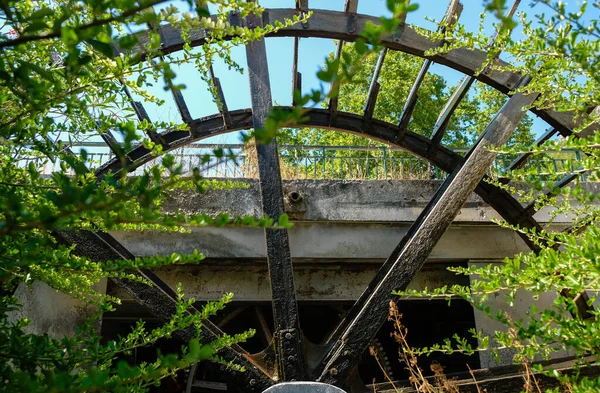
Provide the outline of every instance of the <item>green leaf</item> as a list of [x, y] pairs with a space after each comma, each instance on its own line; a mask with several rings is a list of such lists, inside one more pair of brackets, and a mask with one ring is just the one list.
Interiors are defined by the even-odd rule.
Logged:
[[48, 25], [46, 23], [42, 22], [34, 22], [29, 25], [24, 29], [24, 33], [33, 33], [38, 31], [43, 30], [48, 28]]
[[111, 58], [115, 56], [113, 50], [112, 45], [95, 39], [90, 39], [85, 41], [93, 47], [93, 48], [107, 57]]
[[63, 27], [61, 31], [61, 38], [64, 43], [68, 46], [72, 46], [78, 44], [79, 40], [77, 33], [73, 28], [69, 27]]
[[289, 221], [289, 218], [287, 214], [282, 214], [281, 216], [280, 214], [278, 221], [278, 225], [283, 228], [289, 228], [291, 225]]

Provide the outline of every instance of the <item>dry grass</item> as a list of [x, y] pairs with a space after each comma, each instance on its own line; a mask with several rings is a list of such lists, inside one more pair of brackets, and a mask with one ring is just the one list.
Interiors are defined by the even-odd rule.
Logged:
[[[438, 363], [433, 363], [429, 366], [434, 374], [433, 378], [426, 378], [417, 362], [417, 357], [415, 349], [410, 346], [407, 340], [408, 330], [402, 322], [402, 313], [400, 313], [395, 302], [391, 301], [389, 305], [389, 313], [388, 320], [394, 324], [392, 335], [399, 348], [398, 352], [400, 362], [404, 364], [409, 374], [409, 381], [415, 391], [419, 393], [460, 393], [460, 387], [455, 379], [450, 379], [445, 375], [443, 367]], [[529, 359], [525, 358], [521, 359], [523, 370], [523, 391], [530, 393], [542, 393], [543, 391], [534, 372], [531, 367]], [[371, 346], [370, 353], [375, 358], [386, 379], [395, 391], [399, 392], [401, 391], [394, 383], [381, 363], [376, 350]], [[471, 368], [467, 366], [478, 393], [486, 393], [486, 389], [481, 389]], [[561, 390], [570, 393], [574, 392], [572, 386], [563, 385]], [[514, 334], [514, 330], [510, 330], [517, 348], [521, 345]], [[374, 383], [373, 388], [376, 393], [376, 387]]]

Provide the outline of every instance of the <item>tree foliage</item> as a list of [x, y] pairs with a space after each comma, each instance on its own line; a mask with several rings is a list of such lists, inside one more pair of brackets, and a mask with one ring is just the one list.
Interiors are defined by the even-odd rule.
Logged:
[[[72, 246], [58, 242], [56, 231], [134, 229], [180, 230], [186, 226], [216, 225], [287, 226], [287, 220], [255, 219], [249, 217], [165, 216], [160, 209], [161, 195], [177, 187], [194, 187], [200, 192], [222, 184], [209, 184], [195, 172], [192, 180], [184, 180], [173, 158], [168, 155], [140, 176], [129, 177], [124, 153], [141, 142], [159, 156], [163, 148], [142, 136], [144, 132], [187, 128], [184, 124], [135, 121], [126, 89], [143, 99], [162, 104], [145, 89], [154, 82], [175, 90], [185, 88], [174, 84], [173, 64], [193, 61], [204, 79], [215, 55], [239, 70], [229, 55], [231, 46], [249, 41], [298, 20], [251, 30], [226, 24], [228, 12], [261, 13], [258, 5], [237, 0], [213, 1], [219, 11], [215, 19], [208, 18], [204, 1], [189, 4], [191, 12], [182, 14], [171, 5], [158, 12], [150, 9], [161, 0], [59, 0], [51, 2], [32, 1], [0, 3], [0, 259], [0, 283], [4, 295], [0, 304], [0, 346], [2, 391], [143, 391], [165, 377], [204, 358], [218, 359], [218, 349], [247, 338], [247, 333], [202, 345], [195, 340], [185, 344], [177, 355], [159, 355], [153, 364], [131, 365], [115, 360], [135, 348], [150, 345], [186, 326], [197, 327], [230, 300], [230, 295], [193, 313], [193, 302], [179, 291], [177, 312], [166, 325], [149, 331], [139, 324], [129, 336], [103, 345], [90, 320], [72, 337], [60, 339], [27, 332], [27, 320], [11, 320], [8, 315], [20, 307], [12, 293], [16, 285], [39, 281], [99, 308], [95, 320], [118, 300], [94, 291], [93, 285], [103, 278], [139, 279], [129, 271], [177, 263], [198, 263], [203, 257], [197, 254], [99, 263], [77, 255]], [[468, 287], [444, 288], [433, 295], [458, 295], [508, 327], [494, 336], [497, 344], [518, 348], [518, 361], [529, 361], [536, 355], [567, 349], [579, 355], [598, 355], [598, 317], [594, 310], [587, 319], [567, 317], [570, 312], [580, 317], [574, 301], [585, 292], [594, 296], [599, 289], [598, 242], [596, 195], [577, 183], [560, 191], [553, 182], [545, 182], [528, 171], [512, 172], [513, 183], [499, 185], [526, 198], [550, 190], [537, 206], [551, 205], [557, 213], [575, 213], [575, 223], [570, 231], [525, 231], [540, 247], [538, 254], [523, 254], [494, 267], [457, 269], [457, 273], [481, 276]], [[502, 50], [514, 64], [508, 68], [532, 75], [534, 81], [522, 90], [542, 94], [536, 105], [543, 108], [570, 109], [587, 113], [598, 101], [598, 17], [587, 18], [585, 2], [578, 12], [568, 12], [561, 3], [539, 0], [551, 10], [551, 16], [538, 16], [536, 25], [523, 14], [524, 39], [513, 41], [508, 33], [517, 21], [500, 17], [498, 41], [489, 58], [491, 67], [497, 67], [494, 51]], [[341, 93], [341, 109], [360, 113], [382, 37], [393, 33], [414, 6], [401, 0], [387, 2], [393, 16], [368, 25], [355, 44], [345, 47], [341, 60], [330, 57], [317, 76], [329, 87], [296, 94], [297, 107], [289, 111], [272, 111], [264, 129], [254, 131], [259, 141], [268, 141], [282, 128], [300, 124], [306, 105], [318, 106]], [[381, 77], [383, 87], [374, 117], [397, 123], [404, 100], [420, 66], [420, 60], [391, 52]], [[458, 147], [473, 141], [502, 103], [501, 95], [479, 86], [464, 102], [451, 123], [444, 143]], [[86, 154], [72, 155], [68, 143], [114, 132], [120, 134], [119, 154], [125, 169], [98, 179], [86, 164]], [[426, 79], [410, 129], [427, 136], [451, 89], [439, 75], [432, 74]], [[548, 178], [593, 171], [598, 176], [597, 135], [574, 136], [533, 149], [534, 155], [576, 146], [586, 158], [560, 170], [549, 168]], [[551, 309], [532, 309], [527, 319], [514, 320], [485, 303], [491, 294], [507, 294], [508, 308], [517, 292], [526, 290], [534, 297], [547, 292], [561, 292]], [[441, 36], [448, 44], [440, 52], [463, 46], [487, 49], [488, 36], [468, 33], [459, 23]], [[180, 56], [163, 55], [157, 26], [165, 22], [181, 28], [185, 42]], [[531, 139], [530, 123], [524, 122], [507, 153], [518, 154]], [[212, 28], [208, 42], [199, 49], [192, 49], [188, 32], [199, 27]], [[336, 141], [320, 130], [312, 135], [302, 132], [293, 137], [303, 141], [361, 143], [352, 137]], [[565, 380], [575, 391], [597, 388], [598, 381]], [[58, 162], [61, 170], [47, 178], [40, 175], [44, 162]], [[503, 0], [487, 1], [488, 11], [500, 16], [507, 6]], [[430, 350], [474, 351], [451, 342]], [[131, 32], [149, 27], [153, 30], [143, 40]], [[523, 185], [531, 186], [532, 193], [520, 193]], [[597, 1], [590, 7], [597, 12]]]
[[[407, 292], [415, 296], [458, 296], [469, 301], [475, 308], [504, 327], [489, 336], [473, 331], [481, 346], [475, 349], [458, 337], [417, 352], [424, 353], [435, 351], [473, 353], [477, 351], [489, 351], [495, 354], [512, 348], [515, 363], [528, 365], [532, 362], [567, 353], [574, 355], [579, 365], [590, 365], [599, 354], [598, 335], [600, 319], [596, 310], [600, 279], [597, 256], [600, 239], [598, 228], [598, 192], [595, 186], [584, 181], [597, 179], [600, 164], [598, 153], [597, 112], [591, 110], [599, 104], [597, 93], [598, 32], [599, 2], [575, 4], [545, 0], [532, 2], [541, 6], [544, 12], [532, 17], [523, 11], [517, 19], [504, 17], [509, 2], [501, 0], [486, 1], [486, 14], [498, 17], [497, 27], [500, 32], [495, 51], [501, 50], [514, 65], [499, 67], [492, 51], [488, 65], [497, 69], [516, 71], [532, 76], [532, 82], [520, 90], [539, 95], [535, 107], [557, 110], [570, 110], [580, 124], [574, 133], [526, 148], [502, 148], [501, 152], [515, 154], [530, 154], [533, 159], [550, 154], [566, 154], [574, 148], [581, 153], [578, 159], [574, 157], [562, 166], [544, 165], [541, 174], [531, 168], [515, 170], [505, 174], [512, 182], [493, 182], [516, 196], [525, 204], [532, 204], [535, 212], [545, 208], [549, 211], [550, 222], [542, 228], [530, 229], [499, 221], [498, 224], [525, 234], [536, 245], [536, 252], [521, 253], [498, 264], [474, 265], [467, 268], [452, 268], [455, 273], [471, 277], [470, 286], [445, 287], [435, 291]], [[458, 24], [446, 32], [444, 37], [449, 44], [442, 52], [460, 47], [486, 48], [488, 39], [483, 33], [483, 24], [478, 33], [470, 34], [464, 25]], [[599, 391], [600, 379], [592, 377], [582, 378], [535, 365], [531, 367], [555, 378], [569, 391], [582, 392]], [[524, 35], [518, 39], [510, 38], [509, 32], [521, 25]], [[537, 300], [552, 294], [554, 300], [541, 306], [535, 304]], [[517, 302], [528, 304], [526, 315], [515, 311]], [[560, 225], [558, 218], [567, 216], [573, 224], [566, 228]]]
[[[155, 362], [146, 364], [129, 364], [118, 359], [139, 347], [149, 346], [183, 328], [194, 327], [198, 332], [206, 320], [232, 299], [230, 293], [196, 311], [193, 299], [185, 299], [180, 288], [177, 299], [177, 311], [166, 324], [155, 329], [148, 329], [140, 322], [128, 336], [106, 343], [101, 342], [95, 324], [104, 312], [113, 310], [119, 299], [97, 292], [94, 285], [105, 279], [145, 281], [135, 274], [135, 270], [172, 264], [199, 263], [204, 256], [197, 254], [99, 262], [80, 256], [59, 234], [67, 231], [152, 230], [179, 231], [205, 225], [288, 226], [284, 216], [277, 224], [268, 218], [192, 215], [165, 215], [160, 208], [165, 192], [182, 187], [203, 192], [210, 188], [232, 186], [203, 180], [196, 168], [191, 178], [182, 178], [182, 169], [169, 154], [134, 178], [128, 175], [130, 164], [123, 157], [135, 144], [144, 143], [157, 156], [163, 154], [161, 146], [144, 137], [144, 133], [187, 128], [186, 124], [136, 121], [129, 94], [160, 104], [147, 90], [153, 83], [161, 83], [165, 89], [179, 90], [186, 86], [174, 84], [173, 64], [194, 61], [201, 76], [205, 76], [214, 57], [219, 57], [232, 67], [237, 67], [229, 55], [231, 46], [264, 36], [268, 32], [296, 22], [290, 21], [252, 30], [227, 24], [228, 13], [237, 12], [241, 17], [262, 11], [258, 5], [236, 0], [188, 3], [189, 13], [168, 4], [158, 12], [153, 9], [161, 0], [114, 1], [84, 0], [33, 1], [1, 1], [0, 10], [0, 284], [2, 298], [0, 302], [0, 391], [15, 392], [145, 391], [162, 379], [203, 359], [219, 360], [218, 350], [246, 339], [252, 332], [222, 337], [211, 343], [200, 343], [196, 337], [174, 354], [158, 355]], [[54, 337], [30, 331], [27, 318], [15, 318], [21, 306], [13, 295], [17, 285], [28, 285], [40, 282], [93, 306], [98, 311], [71, 337]], [[85, 151], [72, 153], [69, 146], [76, 141], [114, 133], [116, 153], [124, 165], [121, 171], [97, 178], [92, 170]], [[156, 26], [166, 22], [182, 30], [185, 44], [180, 56], [166, 56], [161, 51], [161, 39]], [[205, 46], [192, 51], [188, 32], [201, 27], [212, 29]], [[57, 170], [49, 177], [42, 176], [44, 165], [54, 163]], [[212, 19], [205, 10], [209, 3], [217, 7], [218, 14]], [[149, 33], [133, 34], [150, 27]]]
[[[373, 117], [394, 124], [398, 124], [409, 93], [423, 63], [423, 59], [399, 51], [388, 51], [378, 81], [381, 86], [377, 99]], [[470, 146], [491, 120], [507, 99], [503, 94], [480, 83], [476, 83], [470, 94], [463, 100], [452, 117], [442, 142], [446, 147], [462, 148]], [[417, 102], [409, 126], [410, 131], [430, 137], [439, 115], [456, 87], [451, 85], [444, 76], [431, 71], [426, 76], [419, 89]], [[360, 60], [361, 64], [352, 80], [340, 85], [338, 110], [362, 115], [366, 101], [373, 73], [380, 54], [374, 52]], [[288, 143], [297, 143], [319, 145], [353, 145], [360, 146], [373, 142], [359, 136], [338, 133], [317, 129], [306, 129], [296, 132], [289, 130], [290, 138], [284, 136], [282, 140]], [[533, 119], [528, 116], [519, 126], [509, 144], [528, 147], [533, 141], [531, 128]], [[345, 44], [342, 52], [351, 61], [357, 63], [359, 56], [352, 45]], [[330, 60], [335, 56], [331, 52]]]

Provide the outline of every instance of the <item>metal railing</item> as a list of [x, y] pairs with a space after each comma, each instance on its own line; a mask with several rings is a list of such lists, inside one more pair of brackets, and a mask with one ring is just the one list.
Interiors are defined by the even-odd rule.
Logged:
[[[443, 180], [447, 174], [424, 159], [412, 155], [400, 149], [384, 146], [328, 146], [282, 145], [279, 148], [281, 163], [281, 170], [283, 179], [309, 179], [370, 180], [386, 179], [409, 180]], [[184, 175], [191, 174], [194, 168], [199, 168], [201, 174], [206, 177], [233, 178], [258, 178], [258, 172], [255, 149], [242, 145], [192, 144], [169, 152], [175, 159], [175, 163], [182, 166]], [[560, 152], [560, 156], [548, 156], [528, 160], [526, 166], [544, 180], [551, 180], [547, 173], [553, 171], [571, 171], [577, 167], [580, 152], [573, 150]], [[111, 160], [114, 156], [103, 143], [85, 143], [71, 147], [76, 153], [84, 148], [87, 153], [86, 165], [90, 168], [98, 168]], [[495, 178], [503, 174], [515, 157], [499, 156], [488, 174]], [[60, 168], [60, 161], [36, 160], [43, 174], [50, 174]], [[159, 162], [163, 158], [159, 157], [154, 160], [136, 169], [130, 175], [139, 175], [147, 168]], [[468, 149], [454, 149], [458, 154], [463, 155]], [[22, 165], [27, 165], [31, 159], [22, 161]], [[220, 149], [223, 154], [215, 153], [215, 149]], [[582, 180], [586, 180], [582, 174]]]

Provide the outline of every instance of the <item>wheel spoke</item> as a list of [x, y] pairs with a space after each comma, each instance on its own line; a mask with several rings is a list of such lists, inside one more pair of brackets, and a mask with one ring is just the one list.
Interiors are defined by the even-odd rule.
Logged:
[[393, 299], [392, 290], [405, 290], [414, 276], [420, 269], [434, 246], [448, 228], [495, 158], [497, 154], [489, 149], [495, 146], [501, 146], [507, 141], [525, 113], [522, 108], [532, 104], [537, 96], [516, 94], [505, 105], [488, 126], [478, 141], [466, 156], [463, 165], [449, 175], [428, 205], [414, 223], [340, 326], [335, 342], [331, 342], [331, 348], [325, 356], [316, 371], [319, 381], [339, 385], [343, 384], [359, 360], [362, 353], [374, 337], [386, 319], [389, 302]]
[[[308, 372], [304, 356], [296, 297], [288, 232], [284, 229], [265, 229], [267, 257], [272, 296], [273, 313], [275, 330], [274, 335], [277, 358], [279, 381], [306, 380]], [[253, 116], [254, 130], [263, 128], [272, 106], [272, 101], [265, 44], [264, 39], [253, 41], [246, 45], [246, 50]], [[284, 205], [278, 148], [274, 137], [271, 142], [265, 144], [258, 141], [256, 147], [263, 214], [275, 219], [284, 214]], [[248, 26], [260, 26], [261, 19], [252, 15], [246, 18]]]

